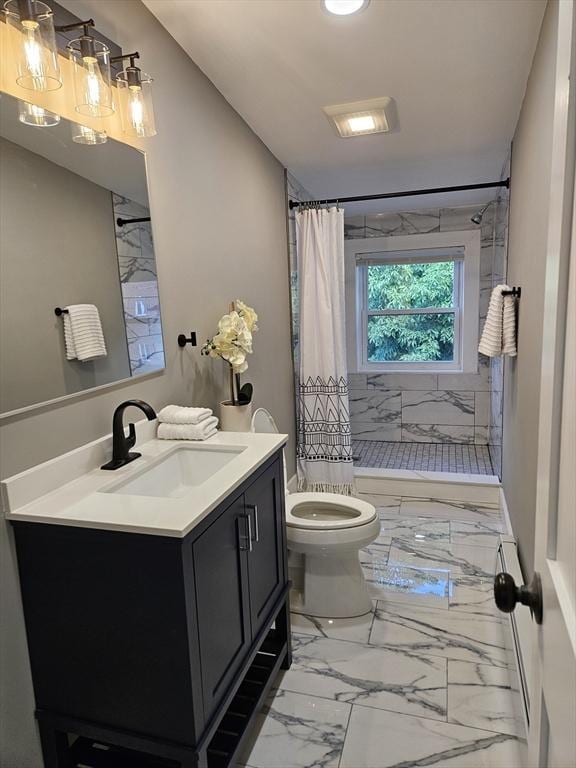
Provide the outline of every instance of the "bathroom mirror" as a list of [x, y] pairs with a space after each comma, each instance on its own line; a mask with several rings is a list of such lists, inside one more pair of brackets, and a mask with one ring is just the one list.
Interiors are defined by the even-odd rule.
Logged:
[[[109, 138], [98, 144], [105, 137], [56, 115], [47, 114], [6, 94], [0, 96], [0, 414], [4, 415], [138, 376], [161, 371], [165, 364], [156, 266], [147, 189], [145, 155], [137, 149]], [[72, 305], [90, 305], [90, 323], [94, 322], [94, 306], [99, 317], [105, 349], [95, 348], [93, 357], [71, 351], [65, 339], [65, 327], [81, 346], [84, 342], [81, 313], [55, 313]], [[53, 125], [33, 125], [29, 122], [49, 122]]]

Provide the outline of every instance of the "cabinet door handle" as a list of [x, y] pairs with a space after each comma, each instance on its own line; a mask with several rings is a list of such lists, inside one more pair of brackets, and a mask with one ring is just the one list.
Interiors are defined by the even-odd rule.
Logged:
[[255, 536], [254, 541], [257, 542], [259, 541], [259, 528], [258, 509], [258, 505], [254, 504], [246, 504], [247, 507], [253, 510], [254, 514], [255, 530]]
[[[242, 519], [247, 521], [248, 533], [243, 535], [240, 531], [240, 527], [238, 527], [239, 547], [240, 551], [252, 551], [253, 547], [252, 542], [252, 533], [251, 518], [249, 514], [242, 514], [238, 516], [238, 520]], [[242, 546], [242, 540], [248, 541], [248, 546]]]
[[253, 551], [253, 546], [252, 525], [251, 517], [248, 513], [248, 515], [246, 515], [248, 526], [248, 535], [249, 547], [249, 551]]

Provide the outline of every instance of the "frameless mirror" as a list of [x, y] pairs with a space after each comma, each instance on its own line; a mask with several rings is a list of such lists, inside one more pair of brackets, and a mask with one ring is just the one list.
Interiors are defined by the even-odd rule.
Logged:
[[[5, 414], [133, 377], [162, 370], [165, 364], [156, 266], [147, 189], [145, 154], [135, 149], [52, 114], [49, 125], [28, 124], [46, 122], [35, 108], [5, 94], [0, 97], [0, 414]], [[71, 310], [57, 315], [55, 309]]]

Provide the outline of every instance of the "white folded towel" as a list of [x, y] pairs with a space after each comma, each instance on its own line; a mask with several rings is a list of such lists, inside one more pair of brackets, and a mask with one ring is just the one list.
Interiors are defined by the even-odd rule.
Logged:
[[216, 434], [218, 421], [217, 417], [209, 417], [197, 425], [187, 424], [178, 424], [160, 423], [158, 426], [157, 436], [159, 439], [180, 440], [204, 440]]
[[63, 316], [66, 353], [67, 360], [77, 359], [84, 362], [99, 357], [107, 356], [107, 352], [99, 314], [97, 307], [91, 304], [76, 304], [66, 307], [67, 311]]
[[213, 414], [212, 410], [208, 408], [192, 407], [188, 407], [173, 405], [168, 405], [161, 409], [158, 415], [159, 422], [174, 424], [186, 424], [195, 425], [209, 418]]
[[512, 289], [507, 285], [498, 285], [492, 290], [487, 316], [478, 349], [479, 352], [487, 356], [492, 357], [503, 355], [516, 356], [516, 315], [513, 295], [504, 296], [503, 293]]

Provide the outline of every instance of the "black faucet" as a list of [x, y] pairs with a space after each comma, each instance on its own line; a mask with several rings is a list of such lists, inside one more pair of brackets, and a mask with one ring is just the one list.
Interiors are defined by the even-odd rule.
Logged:
[[130, 448], [134, 447], [136, 440], [136, 435], [134, 423], [129, 423], [129, 436], [125, 437], [123, 422], [123, 416], [126, 408], [132, 406], [136, 407], [143, 411], [149, 420], [156, 419], [156, 414], [153, 408], [144, 401], [135, 399], [136, 400], [128, 400], [122, 403], [116, 408], [113, 418], [113, 453], [112, 460], [101, 467], [104, 470], [115, 470], [123, 466], [141, 456], [139, 452], [130, 452]]

